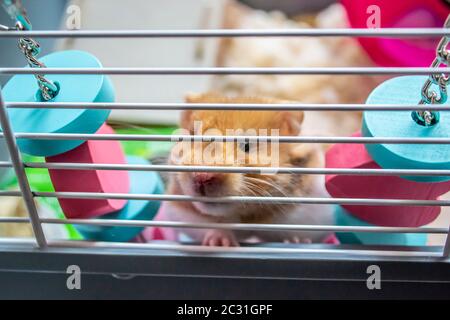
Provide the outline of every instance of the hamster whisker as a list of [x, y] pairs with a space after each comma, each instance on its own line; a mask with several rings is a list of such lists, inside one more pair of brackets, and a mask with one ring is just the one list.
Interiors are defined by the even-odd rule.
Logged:
[[[250, 191], [253, 195], [258, 196], [266, 196], [270, 197], [272, 196], [271, 193], [257, 185], [250, 182], [244, 180], [244, 185], [246, 189], [246, 190]], [[257, 203], [260, 208], [264, 209], [264, 204], [260, 202]]]
[[[256, 191], [258, 196], [263, 196], [265, 195], [269, 197], [275, 196], [269, 191], [264, 189], [256, 184], [244, 179], [244, 184], [248, 190], [249, 190], [255, 194]], [[285, 206], [274, 201], [271, 201], [271, 205], [275, 206], [281, 213], [285, 213], [287, 212]], [[259, 203], [260, 207], [264, 207], [262, 203]], [[264, 182], [272, 186], [271, 184], [267, 182], [262, 180]], [[258, 189], [256, 190], [252, 189], [251, 187]], [[257, 192], [257, 190], [263, 191], [262, 192]], [[252, 179], [254, 178], [249, 177], [245, 177], [248, 178]], [[253, 179], [258, 180], [257, 177]], [[281, 193], [286, 196], [283, 192]], [[282, 191], [277, 188], [279, 191]]]
[[[270, 182], [260, 178], [245, 176], [246, 179], [253, 181], [257, 183], [262, 183], [274, 189], [279, 192], [282, 196], [286, 197], [288, 196], [277, 184], [273, 183]], [[287, 210], [286, 206], [278, 203], [273, 202], [272, 204], [279, 210], [286, 215], [287, 211]], [[258, 186], [258, 187], [267, 192], [269, 197], [274, 196], [274, 194], [265, 190]], [[279, 196], [279, 194], [276, 195]]]
[[[259, 178], [245, 176], [245, 178], [256, 183], [260, 183], [265, 184], [270, 187], [274, 189], [279, 192], [282, 196], [287, 197], [289, 196], [276, 184], [272, 182], [267, 181], [263, 179]], [[270, 195], [270, 196], [274, 196], [271, 192]]]

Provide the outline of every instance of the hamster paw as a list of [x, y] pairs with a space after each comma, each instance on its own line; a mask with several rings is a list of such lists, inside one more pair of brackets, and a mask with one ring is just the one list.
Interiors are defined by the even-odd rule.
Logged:
[[287, 238], [282, 242], [286, 243], [291, 244], [289, 243], [300, 244], [311, 244], [312, 242], [313, 241], [309, 238], [302, 238], [297, 236], [293, 236], [288, 238]]
[[232, 232], [224, 230], [211, 230], [207, 231], [203, 239], [202, 245], [207, 246], [212, 246], [233, 247], [239, 246], [239, 244], [236, 238]]

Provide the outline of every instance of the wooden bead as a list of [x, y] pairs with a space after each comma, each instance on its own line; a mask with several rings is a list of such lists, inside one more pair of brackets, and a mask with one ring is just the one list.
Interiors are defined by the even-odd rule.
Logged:
[[[80, 225], [75, 225], [76, 229], [82, 234], [84, 238], [88, 240], [126, 242], [130, 241], [143, 231], [144, 227], [101, 226]], [[122, 210], [104, 215], [98, 218], [100, 219], [131, 220], [152, 220], [155, 216], [160, 206], [160, 201], [129, 200]], [[130, 182], [131, 186], [130, 191], [131, 194], [160, 194], [164, 193], [164, 186], [159, 174], [153, 171], [130, 171]], [[150, 163], [147, 160], [137, 157], [127, 157], [128, 164], [145, 165]]]
[[[393, 245], [416, 246], [423, 246], [427, 244], [427, 234], [397, 233], [380, 233], [358, 232], [344, 232], [342, 233], [338, 232], [337, 237], [342, 244], [353, 244], [376, 245]], [[347, 212], [344, 208], [337, 206], [335, 213], [335, 219], [336, 225], [343, 226], [373, 226], [357, 218]]]
[[[112, 193], [128, 193], [130, 188], [129, 177], [127, 171], [117, 170], [70, 170], [50, 169], [49, 172], [55, 191], [60, 192], [89, 192]], [[56, 156], [46, 158], [46, 162], [51, 163], [80, 163], [103, 164], [125, 164], [126, 160], [120, 142], [116, 141], [96, 140], [91, 140], [70, 151]], [[63, 211], [67, 218], [86, 218], [95, 217], [113, 212], [121, 209], [126, 205], [126, 200], [116, 199], [68, 199], [60, 198], [59, 201]], [[104, 124], [97, 133], [102, 134], [114, 134], [113, 129]]]
[[[440, 111], [440, 122], [430, 127], [426, 127], [417, 123], [412, 119], [411, 111], [365, 111], [363, 117], [362, 136], [381, 138], [386, 137], [409, 138], [450, 138], [450, 111]], [[366, 144], [367, 149], [372, 158], [383, 168], [414, 169], [450, 169], [450, 144]], [[428, 77], [422, 76], [409, 76], [390, 79], [379, 86], [370, 94], [366, 104], [388, 104], [417, 105], [420, 100], [422, 87]], [[450, 176], [411, 176], [406, 178], [410, 180], [432, 182], [450, 180]], [[450, 105], [448, 100], [445, 105]]]
[[[326, 188], [333, 198], [362, 198], [385, 199], [403, 199], [434, 200], [450, 190], [450, 182], [431, 183], [410, 181], [396, 176], [339, 175], [326, 175]], [[344, 205], [345, 210], [362, 220], [369, 223], [382, 226], [418, 227], [434, 221], [440, 213], [440, 206], [376, 206], [354, 205]], [[374, 162], [362, 144], [336, 144], [326, 153], [326, 168], [373, 169], [381, 168]], [[360, 136], [360, 132], [352, 136]]]
[[[104, 123], [111, 111], [106, 109], [101, 110], [92, 108], [84, 109], [62, 109], [53, 107], [51, 103], [71, 102], [82, 103], [103, 102], [114, 102], [115, 98], [114, 90], [109, 77], [102, 75], [56, 75], [45, 75], [50, 80], [58, 84], [60, 89], [58, 95], [48, 103], [48, 108], [44, 109], [30, 108], [9, 108], [8, 112], [14, 132], [27, 133], [65, 133], [88, 134], [95, 133]], [[38, 92], [37, 82], [33, 75], [18, 75], [11, 78], [2, 90], [6, 102], [41, 102]], [[77, 140], [52, 140], [18, 139], [18, 144], [22, 152], [37, 156], [51, 156], [63, 153], [75, 148], [85, 142]], [[61, 51], [46, 56], [39, 59], [49, 67], [80, 68], [98, 68], [102, 67], [101, 63], [91, 54], [81, 51]]]

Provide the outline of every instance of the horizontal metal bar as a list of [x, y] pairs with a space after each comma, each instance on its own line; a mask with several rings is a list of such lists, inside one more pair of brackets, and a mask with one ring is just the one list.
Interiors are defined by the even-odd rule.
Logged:
[[5, 223], [30, 223], [30, 219], [25, 217], [0, 217], [0, 224]]
[[443, 28], [375, 28], [371, 29], [367, 28], [338, 28], [334, 29], [328, 28], [298, 28], [294, 29], [208, 29], [200, 30], [196, 29], [186, 30], [59, 30], [9, 31], [0, 31], [0, 38], [36, 37], [43, 38], [145, 38], [170, 38], [203, 37], [343, 37], [355, 36], [360, 37], [393, 37], [397, 38], [408, 37], [438, 37], [450, 35], [450, 30]]
[[11, 246], [22, 245], [35, 249], [36, 247], [36, 240], [32, 237], [13, 237], [15, 238], [9, 237], [0, 237], [0, 245], [6, 245], [9, 247]]
[[12, 167], [12, 163], [7, 161], [0, 161], [0, 168], [5, 168]]
[[341, 232], [356, 232], [379, 233], [409, 233], [432, 234], [447, 234], [448, 228], [433, 228], [429, 227], [415, 228], [391, 227], [386, 227], [372, 226], [368, 227], [356, 226], [317, 225], [273, 224], [219, 223], [195, 223], [166, 221], [138, 220], [91, 219], [69, 219], [41, 218], [41, 223], [56, 224], [76, 224], [83, 225], [106, 226], [146, 227], [159, 227], [182, 228], [215, 229], [242, 230], [255, 231], [318, 231]]
[[239, 173], [272, 174], [275, 172], [278, 174], [328, 174], [351, 175], [397, 176], [450, 176], [450, 170], [400, 169], [358, 169], [336, 168], [303, 168], [281, 167], [236, 167], [214, 166], [194, 166], [172, 165], [138, 165], [122, 164], [60, 163], [27, 162], [24, 166], [28, 168], [47, 169], [82, 170], [117, 170], [140, 171], [177, 172], [210, 172], [233, 173]]
[[[401, 111], [422, 110], [445, 111], [450, 111], [450, 107], [447, 105], [434, 104], [428, 105], [410, 105], [388, 104], [375, 104], [371, 105], [365, 104], [318, 104], [296, 103], [263, 104], [259, 103], [250, 104], [224, 103], [136, 103], [103, 103], [51, 102], [51, 108], [70, 109], [96, 109], [129, 110], [253, 110], [270, 111], [285, 110], [342, 111]], [[28, 108], [45, 109], [49, 108], [49, 102], [6, 102], [7, 108]]]
[[[382, 137], [377, 138], [369, 137], [330, 137], [308, 136], [251, 136], [245, 135], [241, 136], [201, 135], [161, 135], [129, 134], [80, 134], [58, 133], [15, 133], [15, 138], [20, 139], [53, 140], [108, 140], [131, 141], [153, 141], [166, 142], [189, 141], [219, 141], [228, 142], [248, 140], [252, 142], [261, 141], [285, 143], [346, 143], [369, 144], [450, 144], [450, 138], [416, 138]], [[4, 136], [0, 133], [0, 138]]]
[[98, 74], [113, 75], [425, 75], [446, 73], [450, 73], [450, 67], [435, 68], [427, 67], [303, 67], [262, 67], [258, 68], [252, 67], [207, 67], [197, 68], [175, 67], [170, 68], [144, 67], [139, 68], [121, 67], [115, 68], [0, 68], [0, 74], [39, 74], [43, 75], [48, 74], [77, 74], [94, 75]]
[[[426, 227], [416, 228], [410, 227], [408, 228], [404, 227], [356, 226], [318, 225], [270, 224], [218, 223], [197, 223], [166, 221], [140, 220], [93, 219], [68, 219], [46, 218], [41, 218], [40, 222], [46, 224], [73, 224], [82, 225], [105, 226], [143, 227], [189, 228], [208, 229], [244, 230], [253, 231], [318, 231], [341, 232], [385, 233], [406, 233], [429, 234], [447, 234], [448, 228]], [[30, 219], [26, 217], [0, 217], [0, 223], [30, 223]]]
[[163, 195], [149, 194], [108, 193], [80, 192], [34, 192], [33, 194], [38, 197], [47, 197], [71, 199], [116, 199], [137, 200], [160, 201], [180, 201], [216, 203], [268, 203], [291, 204], [295, 203], [304, 204], [330, 204], [353, 205], [366, 205], [389, 206], [450, 206], [450, 200], [421, 200], [399, 199], [377, 199], [355, 198], [328, 198], [306, 197], [285, 197], [237, 196], [215, 197], [190, 196], [184, 195], [171, 195], [167, 194]]
[[418, 251], [387, 250], [341, 249], [337, 246], [335, 249], [299, 248], [286, 248], [264, 247], [216, 247], [193, 245], [172, 244], [134, 243], [95, 242], [63, 240], [49, 240], [48, 245], [55, 248], [88, 248], [93, 250], [98, 249], [141, 249], [166, 250], [191, 253], [228, 253], [251, 254], [294, 254], [298, 253], [313, 254], [348, 256], [356, 255], [357, 256], [382, 256], [405, 257], [442, 257], [440, 252]]
[[4, 196], [4, 197], [8, 196], [13, 197], [21, 197], [22, 195], [23, 194], [19, 191], [8, 191], [0, 190], [0, 197]]

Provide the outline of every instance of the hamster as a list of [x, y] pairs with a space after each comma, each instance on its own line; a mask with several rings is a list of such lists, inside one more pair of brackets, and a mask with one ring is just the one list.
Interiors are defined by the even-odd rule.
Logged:
[[[263, 173], [174, 172], [169, 175], [168, 194], [213, 197], [235, 196], [284, 197], [327, 197], [323, 175], [314, 175]], [[242, 223], [328, 225], [333, 224], [332, 209], [330, 205], [264, 203], [248, 203], [242, 202], [226, 203], [185, 202], [172, 201], [164, 203], [167, 220], [174, 221], [204, 223]], [[323, 151], [317, 144], [278, 143], [276, 151], [271, 143], [267, 143], [262, 153], [262, 145], [247, 141], [226, 143], [222, 143], [212, 154], [223, 154], [212, 161], [206, 160], [206, 150], [219, 142], [198, 142], [182, 141], [176, 143], [169, 157], [169, 164], [184, 165], [244, 166], [249, 167], [324, 167]], [[282, 136], [296, 136], [300, 134], [304, 113], [300, 111], [273, 111], [187, 110], [181, 114], [181, 126], [187, 135], [248, 135], [248, 132], [256, 132], [260, 135], [270, 135], [273, 131]], [[185, 234], [195, 241], [207, 246], [238, 246], [240, 242], [253, 238], [266, 242], [320, 242], [330, 234], [326, 232], [276, 231], [246, 231], [190, 229], [175, 230]], [[259, 98], [245, 97], [228, 98], [215, 94], [188, 95], [186, 99], [188, 103], [274, 103], [279, 101]], [[239, 160], [237, 154], [245, 154]], [[276, 158], [276, 163], [270, 161]]]

